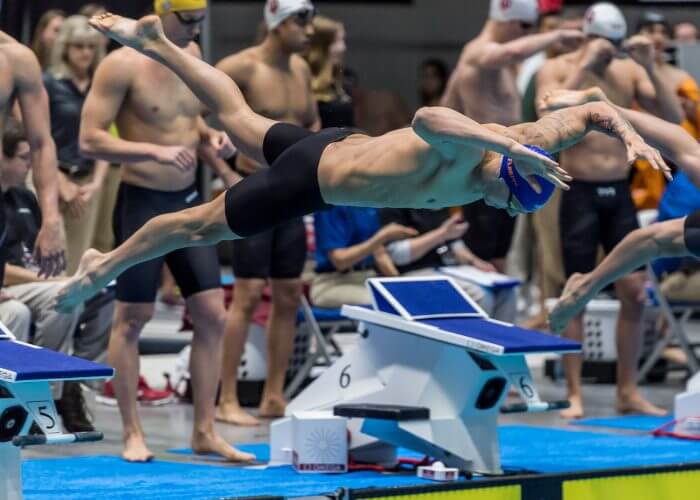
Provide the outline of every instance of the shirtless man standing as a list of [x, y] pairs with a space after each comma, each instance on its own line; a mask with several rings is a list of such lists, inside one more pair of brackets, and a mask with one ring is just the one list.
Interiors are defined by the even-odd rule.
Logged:
[[[681, 123], [682, 109], [673, 89], [660, 78], [655, 69], [652, 43], [643, 37], [635, 37], [627, 41], [625, 48], [630, 57], [623, 58], [622, 46], [626, 33], [626, 21], [618, 8], [608, 3], [598, 3], [589, 8], [584, 17], [584, 32], [588, 36], [585, 43], [578, 51], [547, 61], [538, 74], [538, 100], [553, 89], [574, 89], [600, 86], [615, 104], [630, 108], [636, 102], [646, 109], [670, 121]], [[599, 241], [607, 253], [630, 232], [639, 227], [628, 183], [629, 159], [620, 144], [600, 134], [592, 134], [579, 144], [562, 153], [560, 160], [563, 168], [577, 180], [563, 195], [560, 210], [560, 228], [564, 265], [567, 276], [592, 270], [596, 263]], [[642, 398], [636, 384], [637, 365], [641, 340], [641, 316], [644, 304], [643, 273], [634, 273], [616, 282], [616, 292], [621, 305], [617, 328], [618, 363], [617, 368], [617, 410], [622, 413], [631, 412], [658, 415], [666, 413]], [[571, 407], [561, 413], [563, 418], [581, 418], [584, 413], [581, 392], [581, 357], [577, 355], [564, 355], [564, 364]], [[582, 316], [570, 323], [564, 335], [569, 338], [581, 340], [583, 332]]]
[[[42, 82], [40, 66], [32, 51], [5, 33], [0, 31], [0, 138], [7, 118], [12, 113], [14, 105], [18, 103], [22, 120], [31, 150], [31, 162], [34, 184], [36, 188], [42, 215], [42, 225], [35, 244], [34, 255], [39, 267], [39, 275], [48, 277], [56, 275], [65, 270], [65, 243], [62, 231], [62, 223], [58, 207], [57, 178], [57, 163], [55, 145], [50, 133], [48, 97]], [[4, 272], [4, 253], [1, 249], [5, 234], [4, 211], [0, 210], [0, 287]], [[3, 197], [0, 193], [0, 205]]]
[[625, 145], [630, 162], [642, 157], [668, 175], [670, 171], [657, 151], [649, 147], [608, 103], [593, 103], [553, 113], [537, 122], [509, 127], [494, 124], [482, 125], [448, 108], [421, 108], [415, 115], [412, 127], [396, 130], [379, 137], [371, 137], [346, 129], [329, 128], [315, 134], [295, 125], [272, 121], [253, 112], [232, 79], [166, 39], [160, 19], [151, 15], [136, 21], [109, 14], [91, 19], [92, 25], [112, 38], [152, 58], [173, 70], [214, 114], [239, 149], [257, 161], [271, 166], [241, 181], [211, 203], [151, 219], [118, 248], [104, 255], [92, 249], [85, 253], [79, 270], [57, 297], [56, 308], [68, 311], [98, 291], [100, 286], [137, 264], [180, 248], [207, 245], [223, 240], [244, 238], [266, 230], [293, 217], [323, 209], [332, 204], [377, 207], [438, 208], [460, 205], [481, 199], [515, 214], [537, 210], [549, 199], [556, 185], [565, 189], [571, 179], [545, 151], [553, 153], [577, 143], [594, 129], [616, 137]]
[[[166, 68], [129, 48], [122, 48], [111, 53], [98, 68], [83, 110], [80, 143], [82, 153], [87, 156], [122, 164], [122, 177], [114, 218], [117, 243], [122, 242], [155, 216], [198, 205], [201, 200], [194, 184], [197, 160], [196, 151], [205, 136], [216, 136], [201, 119], [202, 105], [177, 76]], [[216, 392], [220, 375], [221, 347], [225, 316], [216, 249], [212, 247], [199, 247], [175, 252], [135, 267], [120, 277], [117, 283], [117, 301], [109, 347], [109, 363], [117, 370], [113, 383], [123, 422], [125, 447], [122, 456], [129, 461], [149, 461], [153, 456], [147, 446], [137, 411], [137, 388], [139, 373], [138, 339], [143, 328], [153, 315], [155, 297], [163, 263], [167, 262], [184, 296], [194, 324], [190, 371], [194, 388], [194, 427], [191, 447], [198, 453], [214, 452], [234, 461], [254, 458], [230, 447], [214, 430]], [[172, 41], [186, 53], [199, 58], [201, 53], [193, 40], [205, 15], [206, 0], [156, 0], [155, 9]], [[109, 131], [111, 123], [116, 123], [121, 137], [114, 137]]]
[[[242, 425], [257, 425], [259, 421], [241, 409], [236, 392], [238, 370], [252, 316], [258, 306], [268, 279], [270, 279], [272, 307], [267, 327], [267, 378], [260, 405], [260, 417], [282, 417], [286, 405], [283, 393], [285, 377], [296, 331], [296, 317], [302, 289], [301, 276], [306, 258], [306, 232], [302, 218], [295, 218], [268, 231], [233, 242], [233, 272], [236, 278], [234, 299], [229, 310], [224, 337], [221, 395], [216, 420]], [[309, 0], [267, 0], [264, 11], [268, 33], [260, 44], [224, 59], [216, 66], [236, 82], [252, 110], [268, 118], [294, 124], [313, 131], [320, 130], [320, 120], [311, 89], [311, 73], [307, 63], [298, 54], [307, 48], [313, 31], [312, 23], [314, 7]], [[264, 167], [242, 154], [235, 157], [237, 171], [243, 175]]]
[[[555, 45], [573, 49], [584, 39], [580, 30], [564, 30], [556, 29], [545, 33], [528, 34], [538, 19], [538, 0], [513, 0], [506, 2], [499, 0], [491, 0], [489, 18], [480, 34], [465, 45], [456, 68], [449, 80], [442, 104], [466, 115], [480, 123], [498, 123], [509, 127], [522, 122], [521, 97], [517, 87], [516, 66], [532, 55]], [[500, 271], [504, 271], [505, 257], [509, 249], [516, 221], [506, 213], [487, 206], [483, 203], [477, 203], [465, 209], [465, 218], [471, 224], [469, 233], [478, 235], [479, 243], [474, 249], [480, 257], [491, 261]]]
[[[550, 325], [554, 331], [561, 331], [578, 314], [583, 310], [587, 302], [603, 289], [623, 276], [647, 264], [656, 258], [691, 256], [700, 258], [700, 210], [687, 216], [664, 221], [631, 232], [610, 252], [599, 266], [589, 273], [572, 275], [565, 287], [560, 299], [549, 315]], [[700, 144], [681, 127], [644, 113], [616, 106], [619, 113], [651, 144], [658, 148], [680, 168], [696, 185], [700, 186]], [[541, 104], [546, 109], [555, 110], [597, 101], [610, 102], [600, 88], [595, 87], [581, 91], [554, 91], [545, 96]]]

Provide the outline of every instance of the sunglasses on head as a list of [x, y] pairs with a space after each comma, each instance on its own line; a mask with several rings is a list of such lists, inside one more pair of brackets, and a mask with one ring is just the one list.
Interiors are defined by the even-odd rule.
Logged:
[[311, 23], [316, 13], [314, 9], [307, 9], [295, 13], [291, 17], [295, 23], [301, 27], [305, 27]]
[[183, 25], [196, 25], [201, 24], [204, 20], [206, 16], [202, 16], [191, 18], [185, 17], [182, 13], [175, 11], [174, 14]]

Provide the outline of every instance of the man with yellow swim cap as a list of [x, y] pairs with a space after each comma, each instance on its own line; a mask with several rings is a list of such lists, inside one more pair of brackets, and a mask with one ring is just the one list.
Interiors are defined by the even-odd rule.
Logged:
[[[230, 155], [232, 148], [226, 135], [209, 129], [201, 118], [203, 106], [175, 74], [157, 63], [129, 48], [122, 48], [111, 53], [98, 68], [83, 110], [80, 143], [82, 153], [86, 156], [121, 164], [121, 182], [114, 218], [115, 238], [118, 244], [156, 216], [199, 205], [201, 201], [195, 182], [198, 150], [214, 148], [222, 156]], [[200, 453], [217, 453], [232, 461], [242, 461], [254, 458], [231, 447], [214, 429], [215, 397], [220, 374], [221, 344], [225, 316], [216, 249], [212, 245], [186, 251], [176, 251], [138, 266], [117, 281], [117, 302], [109, 348], [109, 362], [116, 370], [113, 386], [120, 409], [124, 430], [124, 458], [129, 461], [149, 461], [153, 456], [147, 446], [137, 412], [138, 380], [138, 338], [145, 324], [151, 319], [163, 264], [167, 263], [192, 314], [194, 325], [191, 361], [191, 372], [194, 389], [194, 429], [191, 443], [194, 451]], [[201, 57], [199, 48], [193, 41], [198, 34], [206, 12], [206, 0], [155, 0], [154, 8], [171, 40], [190, 55]], [[113, 121], [121, 132], [117, 138], [108, 132]]]
[[[642, 35], [627, 39], [627, 23], [620, 9], [612, 3], [600, 2], [591, 6], [585, 13], [583, 31], [587, 38], [579, 50], [547, 61], [537, 75], [538, 102], [550, 92], [559, 89], [572, 90], [600, 86], [615, 105], [631, 108], [635, 102], [646, 110], [674, 123], [681, 123], [682, 110], [674, 89], [659, 74], [654, 64], [653, 44]], [[569, 191], [562, 194], [560, 210], [560, 232], [564, 265], [566, 276], [590, 272], [596, 265], [599, 244], [608, 253], [631, 232], [639, 228], [628, 179], [630, 166], [623, 147], [599, 134], [593, 134], [575, 146], [561, 153], [560, 163], [576, 180]], [[659, 415], [666, 413], [643, 398], [637, 387], [637, 365], [641, 343], [641, 317], [644, 307], [644, 273], [636, 272], [623, 277], [616, 282], [616, 290], [621, 306], [617, 329], [618, 346], [617, 393], [617, 408], [620, 413], [636, 413]], [[564, 355], [564, 364], [571, 406], [562, 412], [563, 418], [581, 418], [584, 413], [581, 391], [581, 357], [577, 355]], [[577, 315], [562, 334], [571, 339], [581, 338], [583, 333], [582, 315]]]

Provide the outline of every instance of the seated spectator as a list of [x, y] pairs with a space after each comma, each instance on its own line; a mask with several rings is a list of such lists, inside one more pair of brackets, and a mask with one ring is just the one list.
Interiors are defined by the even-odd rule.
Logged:
[[365, 284], [366, 279], [378, 275], [397, 276], [398, 272], [385, 249], [385, 245], [393, 241], [415, 236], [417, 232], [413, 229], [396, 224], [380, 226], [378, 210], [370, 208], [333, 206], [327, 211], [317, 212], [314, 216], [314, 221], [316, 244], [316, 275], [313, 280], [310, 295], [312, 303], [318, 307], [337, 308], [345, 304], [371, 304], [371, 298]]
[[[384, 209], [379, 212], [382, 224], [398, 224], [416, 229], [418, 236], [392, 242], [387, 247], [387, 252], [401, 275], [422, 275], [435, 273], [436, 268], [451, 265], [470, 265], [484, 272], [496, 272], [496, 268], [492, 264], [481, 259], [472, 253], [461, 239], [469, 227], [460, 214], [451, 216], [448, 209], [431, 210], [427, 209]], [[459, 282], [465, 290], [492, 318], [512, 323], [515, 321], [517, 312], [517, 297], [514, 288], [502, 289], [485, 288], [465, 281]]]
[[[0, 186], [3, 192], [6, 227], [4, 250], [6, 254], [4, 293], [15, 300], [0, 303], [0, 318], [11, 330], [19, 340], [94, 361], [101, 361], [105, 359], [114, 302], [98, 295], [96, 300], [70, 314], [60, 314], [53, 309], [52, 303], [58, 290], [64, 286], [66, 278], [40, 279], [31, 251], [41, 224], [41, 215], [38, 203], [33, 193], [24, 187], [30, 164], [30, 147], [20, 125], [11, 118], [6, 125], [2, 142], [2, 158], [0, 162]], [[70, 432], [78, 432], [94, 430], [85, 412], [85, 404], [80, 386], [77, 382], [66, 382], [62, 389], [62, 395], [57, 402], [57, 409], [62, 417], [65, 428]], [[33, 334], [29, 324], [34, 324]], [[61, 393], [61, 387], [54, 392]]]

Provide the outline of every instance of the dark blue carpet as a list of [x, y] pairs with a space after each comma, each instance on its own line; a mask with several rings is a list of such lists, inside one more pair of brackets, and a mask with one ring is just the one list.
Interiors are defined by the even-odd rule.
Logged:
[[632, 415], [630, 416], [624, 416], [605, 418], [588, 418], [569, 422], [572, 425], [609, 428], [652, 432], [652, 431], [673, 420], [673, 417], [659, 417], [640, 415]]
[[[299, 475], [290, 467], [277, 467], [266, 469], [249, 469], [212, 465], [196, 465], [162, 461], [145, 464], [129, 464], [116, 457], [82, 457], [80, 458], [26, 460], [23, 472], [26, 499], [92, 499], [100, 496], [110, 500], [127, 499], [215, 498], [225, 496], [284, 495], [294, 496], [317, 495], [331, 492], [340, 487], [355, 488], [427, 484], [411, 475], [391, 476], [368, 472], [339, 475]], [[636, 435], [625, 435], [523, 426], [504, 426], [499, 431], [503, 467], [510, 471], [524, 470], [548, 473], [700, 462], [700, 443]], [[240, 448], [257, 454], [260, 459], [267, 459], [268, 445], [248, 445]]]

